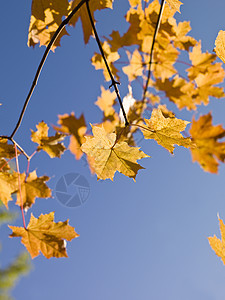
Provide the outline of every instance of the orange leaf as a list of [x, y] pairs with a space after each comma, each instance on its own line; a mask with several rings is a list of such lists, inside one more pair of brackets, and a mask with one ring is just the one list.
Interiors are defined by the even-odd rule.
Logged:
[[51, 158], [56, 157], [60, 157], [62, 153], [63, 153], [65, 149], [64, 144], [60, 143], [65, 137], [65, 135], [57, 133], [53, 136], [48, 137], [48, 132], [49, 128], [46, 123], [42, 121], [37, 126], [36, 124], [37, 130], [35, 133], [32, 129], [31, 138], [31, 140], [34, 142], [39, 144], [37, 151], [44, 150]]
[[76, 159], [78, 160], [82, 157], [83, 153], [80, 148], [81, 144], [85, 141], [84, 134], [85, 134], [87, 129], [85, 121], [83, 114], [81, 115], [79, 119], [75, 117], [75, 115], [72, 111], [71, 115], [66, 114], [62, 115], [59, 115], [59, 117], [58, 124], [62, 126], [61, 127], [53, 126], [54, 129], [66, 134], [70, 134], [71, 135], [69, 148], [71, 152], [75, 155]]
[[[45, 182], [49, 180], [49, 177], [46, 176], [38, 177], [37, 178], [36, 171], [32, 171], [28, 176], [26, 182], [25, 179], [25, 174], [20, 174], [21, 186], [23, 205], [24, 209], [28, 209], [29, 208], [35, 203], [35, 199], [38, 198], [47, 198], [51, 197], [51, 191], [48, 187]], [[20, 206], [21, 204], [19, 191], [17, 191], [17, 200], [16, 204]]]
[[216, 254], [218, 256], [222, 259], [222, 260], [225, 265], [225, 226], [222, 220], [218, 217], [220, 225], [221, 239], [221, 240], [214, 235], [213, 237], [208, 237], [209, 243], [212, 249]]
[[[34, 46], [39, 43], [41, 47], [42, 45], [47, 46], [55, 32], [61, 23], [63, 16], [67, 16], [69, 12], [69, 5], [68, 0], [59, 0], [61, 1], [55, 0], [51, 1], [47, 0], [32, 0], [32, 10], [31, 14], [29, 30], [28, 39], [28, 47]], [[68, 35], [66, 30], [64, 28], [52, 47], [53, 52], [57, 46], [60, 46], [60, 40], [63, 35]]]
[[103, 127], [92, 126], [93, 136], [91, 137], [87, 136], [86, 141], [81, 148], [86, 154], [94, 158], [92, 162], [94, 171], [97, 175], [98, 179], [105, 179], [109, 178], [113, 181], [114, 174], [117, 171], [135, 180], [135, 178], [139, 169], [144, 169], [136, 161], [140, 159], [149, 156], [135, 147], [131, 147], [125, 142], [116, 142], [116, 133], [107, 133]]
[[[75, 26], [80, 17], [81, 21], [83, 30], [85, 44], [87, 44], [91, 35], [92, 35], [92, 29], [91, 25], [87, 11], [86, 5], [84, 4], [73, 17], [70, 22], [70, 26], [71, 25]], [[90, 9], [92, 16], [92, 18], [95, 22], [94, 16], [94, 12], [97, 10], [101, 10], [107, 8], [112, 8], [112, 4], [114, 0], [100, 0], [102, 1], [96, 0], [92, 0], [90, 1], [89, 2]], [[79, 0], [73, 0], [71, 3], [71, 10], [75, 8], [79, 2]]]
[[190, 129], [190, 133], [192, 137], [193, 142], [196, 144], [196, 148], [191, 149], [192, 157], [193, 162], [197, 161], [201, 166], [204, 170], [213, 173], [217, 173], [219, 164], [216, 160], [225, 161], [225, 142], [218, 142], [218, 139], [225, 137], [225, 131], [221, 125], [213, 126], [212, 123], [212, 116], [210, 112], [209, 114], [201, 116], [198, 120], [192, 119], [192, 125]]
[[215, 51], [218, 57], [225, 63], [225, 31], [220, 30], [216, 39], [215, 44], [216, 48], [215, 46]]
[[54, 213], [52, 212], [48, 214], [42, 215], [37, 219], [31, 214], [30, 222], [26, 229], [22, 227], [10, 226], [9, 227], [13, 231], [10, 237], [20, 237], [23, 239], [21, 241], [27, 249], [33, 259], [41, 253], [47, 258], [56, 257], [67, 257], [66, 247], [65, 240], [70, 241], [79, 235], [75, 232], [74, 228], [68, 225], [68, 221], [55, 223], [54, 220]]

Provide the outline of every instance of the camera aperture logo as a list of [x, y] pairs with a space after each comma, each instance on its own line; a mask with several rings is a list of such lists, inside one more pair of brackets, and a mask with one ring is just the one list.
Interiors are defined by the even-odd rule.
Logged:
[[64, 175], [60, 178], [56, 184], [55, 189], [55, 193], [56, 197], [61, 204], [67, 207], [72, 207], [70, 208], [78, 207], [84, 204], [88, 198], [90, 193], [90, 187], [88, 182], [86, 178], [82, 175], [78, 173], [69, 173]]

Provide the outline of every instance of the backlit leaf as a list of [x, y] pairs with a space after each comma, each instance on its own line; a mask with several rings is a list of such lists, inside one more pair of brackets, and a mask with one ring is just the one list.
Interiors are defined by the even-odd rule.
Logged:
[[144, 135], [145, 139], [153, 139], [160, 145], [167, 149], [171, 153], [173, 153], [174, 148], [174, 144], [188, 148], [192, 146], [192, 142], [191, 142], [190, 138], [184, 138], [180, 132], [184, 131], [186, 127], [189, 122], [173, 117], [172, 118], [168, 117], [164, 117], [160, 109], [153, 109], [151, 117], [149, 120], [145, 119], [146, 125], [146, 129], [142, 128], [141, 129]]
[[[92, 29], [91, 25], [87, 11], [86, 5], [84, 4], [73, 17], [70, 22], [71, 25], [75, 26], [79, 18], [81, 19], [82, 26], [83, 30], [85, 44], [87, 44], [91, 35], [92, 35]], [[96, 0], [93, 0], [89, 1], [90, 10], [92, 15], [92, 19], [95, 20], [94, 17], [94, 12], [97, 10], [101, 10], [107, 8], [111, 8], [112, 10], [112, 5], [114, 0], [100, 0], [102, 1]], [[75, 7], [76, 7], [80, 0], [73, 0], [71, 3], [71, 10]]]
[[94, 170], [97, 175], [98, 179], [105, 179], [110, 178], [112, 181], [116, 170], [123, 174], [134, 179], [136, 176], [139, 169], [144, 169], [136, 161], [140, 159], [149, 156], [135, 147], [131, 147], [125, 142], [116, 142], [116, 138], [117, 138], [115, 133], [107, 133], [103, 127], [92, 126], [93, 136], [91, 137], [87, 136], [86, 141], [81, 148], [86, 154], [94, 158], [93, 165]]
[[208, 240], [210, 245], [212, 249], [216, 254], [218, 256], [222, 259], [222, 261], [224, 264], [225, 266], [225, 226], [222, 219], [218, 218], [219, 219], [220, 227], [221, 239], [217, 238], [215, 235], [212, 237], [208, 237]]
[[48, 137], [48, 132], [49, 128], [46, 123], [43, 122], [43, 121], [36, 125], [37, 129], [36, 133], [32, 130], [31, 136], [31, 140], [34, 142], [39, 144], [37, 151], [44, 150], [51, 158], [56, 157], [60, 157], [63, 152], [64, 152], [65, 148], [61, 141], [65, 139], [65, 135], [57, 133], [53, 136]]
[[[30, 173], [25, 182], [25, 174], [20, 174], [21, 189], [22, 195], [23, 204], [23, 208], [26, 209], [30, 208], [35, 202], [36, 197], [37, 198], [47, 198], [51, 197], [51, 191], [48, 187], [45, 182], [49, 180], [49, 176], [45, 176], [37, 177], [36, 171], [34, 171]], [[20, 206], [21, 204], [20, 196], [20, 192], [18, 190], [17, 192], [17, 200], [16, 204]]]
[[192, 156], [193, 162], [197, 161], [201, 166], [204, 170], [213, 173], [218, 173], [218, 164], [219, 166], [218, 160], [224, 162], [225, 160], [225, 142], [217, 141], [225, 136], [225, 131], [221, 125], [213, 126], [212, 123], [212, 116], [210, 112], [209, 114], [201, 116], [198, 120], [192, 119], [192, 125], [190, 129], [190, 133], [192, 137], [193, 142], [196, 144], [196, 148], [191, 149]]
[[20, 237], [23, 239], [21, 241], [27, 249], [33, 259], [41, 253], [47, 258], [56, 257], [67, 257], [66, 247], [65, 244], [65, 240], [70, 241], [79, 235], [75, 232], [74, 228], [68, 225], [68, 221], [54, 223], [54, 213], [52, 212], [44, 215], [40, 215], [38, 219], [31, 214], [30, 222], [26, 229], [22, 227], [10, 226], [8, 227], [13, 231], [10, 237]]
[[225, 31], [220, 30], [216, 39], [215, 44], [216, 48], [215, 46], [215, 51], [218, 57], [225, 63]]
[[15, 192], [18, 188], [18, 177], [17, 173], [13, 171], [14, 172], [0, 172], [0, 199], [7, 208], [8, 208], [8, 202], [12, 200], [11, 194]]
[[174, 9], [180, 13], [180, 7], [183, 3], [181, 1], [177, 0], [165, 0], [168, 2], [172, 9]]
[[[30, 22], [28, 38], [28, 46], [34, 46], [39, 43], [41, 47], [42, 45], [47, 46], [51, 39], [53, 35], [62, 21], [63, 16], [67, 16], [69, 12], [69, 4], [68, 0], [51, 0], [53, 1], [45, 0], [32, 0], [32, 8]], [[60, 45], [60, 40], [63, 35], [67, 35], [67, 32], [64, 28], [52, 47], [52, 51], [53, 50]]]
[[68, 114], [60, 115], [59, 116], [58, 124], [62, 126], [61, 127], [55, 126], [53, 126], [55, 130], [59, 131], [63, 133], [71, 135], [70, 140], [69, 149], [75, 156], [78, 160], [82, 157], [83, 153], [80, 148], [81, 144], [85, 141], [84, 134], [85, 134], [87, 129], [85, 121], [83, 114], [79, 117], [81, 118], [76, 118], [74, 113], [73, 112], [69, 115]]

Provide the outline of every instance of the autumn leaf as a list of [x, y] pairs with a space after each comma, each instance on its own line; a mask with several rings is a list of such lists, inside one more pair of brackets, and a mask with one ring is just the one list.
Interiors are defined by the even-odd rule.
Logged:
[[71, 115], [66, 114], [62, 115], [59, 115], [59, 117], [58, 124], [62, 126], [61, 127], [55, 126], [53, 126], [54, 129], [63, 133], [71, 135], [70, 140], [69, 149], [75, 156], [78, 161], [81, 157], [82, 157], [83, 153], [80, 148], [81, 144], [85, 141], [84, 134], [85, 134], [87, 129], [85, 121], [83, 114], [79, 117], [81, 118], [76, 118], [74, 113], [72, 111]]
[[94, 158], [93, 164], [93, 168], [97, 175], [98, 179], [104, 179], [110, 178], [113, 182], [113, 178], [116, 171], [118, 171], [128, 177], [135, 179], [136, 176], [139, 169], [144, 169], [136, 161], [140, 159], [149, 156], [135, 147], [131, 147], [125, 142], [116, 142], [116, 138], [117, 138], [115, 133], [107, 133], [103, 127], [92, 126], [93, 136], [91, 137], [87, 136], [86, 141], [81, 148], [86, 154]]
[[104, 89], [104, 87], [101, 87], [101, 95], [95, 103], [103, 112], [105, 117], [108, 117], [115, 114], [115, 110], [112, 106], [116, 104], [116, 95], [115, 91], [111, 92], [109, 89], [107, 90]]
[[48, 132], [49, 128], [46, 123], [45, 124], [42, 120], [37, 126], [36, 124], [37, 130], [35, 133], [32, 129], [31, 132], [31, 140], [34, 142], [39, 144], [37, 151], [44, 150], [51, 158], [56, 157], [60, 157], [63, 152], [65, 151], [65, 147], [64, 146], [61, 142], [65, 137], [65, 135], [57, 133], [53, 136], [48, 137]]
[[141, 128], [145, 139], [153, 139], [160, 145], [167, 149], [171, 153], [173, 154], [174, 146], [175, 144], [181, 146], [188, 148], [192, 146], [192, 142], [190, 138], [184, 138], [180, 132], [184, 131], [188, 123], [191, 122], [181, 120], [174, 117], [170, 118], [171, 117], [164, 117], [160, 109], [153, 109], [151, 117], [149, 120], [145, 119], [146, 124], [146, 128]]
[[41, 253], [47, 258], [56, 257], [68, 257], [66, 250], [66, 244], [65, 240], [70, 241], [79, 235], [75, 232], [74, 228], [68, 225], [68, 220], [64, 222], [54, 222], [54, 212], [44, 215], [40, 215], [38, 219], [31, 214], [30, 222], [26, 229], [22, 227], [10, 226], [8, 227], [13, 231], [10, 237], [20, 237], [23, 239], [21, 241], [27, 249], [33, 259]]
[[169, 4], [172, 9], [174, 9], [180, 13], [180, 7], [183, 3], [178, 0], [166, 0]]
[[137, 79], [138, 76], [142, 76], [143, 72], [143, 66], [142, 57], [140, 53], [136, 48], [131, 56], [130, 51], [127, 51], [127, 55], [129, 60], [129, 65], [124, 67], [123, 68], [123, 72], [127, 75], [130, 82], [136, 79]]
[[[32, 0], [32, 6], [30, 22], [28, 38], [28, 47], [34, 46], [39, 43], [41, 47], [42, 45], [47, 46], [56, 31], [61, 23], [63, 17], [68, 15], [69, 11], [69, 5], [68, 0], [51, 0], [53, 1], [45, 0]], [[60, 40], [63, 35], [68, 35], [66, 29], [63, 29], [59, 36], [52, 47], [53, 52], [57, 46], [60, 46]]]
[[16, 172], [12, 171], [13, 172], [0, 172], [0, 199], [6, 207], [7, 209], [8, 207], [8, 202], [12, 200], [12, 193], [14, 193], [18, 188], [18, 176]]
[[[8, 159], [15, 157], [15, 149], [14, 145], [12, 145], [8, 144], [8, 140], [3, 138], [0, 138], [0, 158], [10, 158]], [[20, 153], [18, 150], [18, 154]]]
[[218, 57], [225, 63], [225, 31], [220, 30], [216, 39], [215, 44], [216, 48], [215, 46], [215, 51]]
[[221, 240], [214, 235], [213, 237], [208, 237], [208, 240], [210, 245], [212, 249], [216, 254], [218, 256], [221, 258], [223, 263], [225, 264], [225, 226], [223, 222], [223, 220], [218, 217], [220, 225]]
[[192, 119], [192, 125], [190, 129], [190, 134], [194, 143], [196, 144], [196, 148], [191, 149], [192, 157], [193, 162], [197, 161], [201, 166], [204, 170], [213, 173], [218, 173], [218, 164], [219, 166], [218, 160], [224, 162], [225, 160], [225, 142], [217, 141], [225, 136], [225, 131], [221, 125], [213, 126], [212, 123], [212, 116], [210, 112], [209, 114], [201, 116], [198, 120]]
[[[83, 5], [78, 11], [72, 18], [69, 24], [75, 26], [78, 20], [81, 19], [82, 26], [83, 30], [85, 44], [87, 44], [91, 35], [92, 35], [92, 28], [87, 11], [86, 5]], [[95, 23], [94, 12], [97, 10], [101, 10], [106, 8], [110, 8], [112, 9], [113, 0], [100, 0], [102, 1], [96, 0], [89, 1], [89, 3], [90, 9], [92, 17]], [[72, 10], [76, 7], [79, 2], [79, 0], [73, 0], [71, 3], [71, 10]]]
[[216, 56], [215, 54], [207, 53], [209, 52], [202, 53], [201, 46], [201, 42], [198, 42], [193, 48], [191, 52], [189, 52], [189, 57], [192, 64], [192, 66], [187, 70], [189, 79], [194, 80], [200, 73], [204, 74], [208, 72], [207, 71], [208, 67], [212, 65], [216, 58]]
[[186, 35], [191, 29], [190, 22], [185, 21], [183, 22], [179, 22], [178, 25], [174, 24], [174, 28], [173, 31], [174, 31], [176, 35], [175, 37], [171, 37], [174, 42], [174, 46], [180, 48], [178, 49], [189, 51], [189, 48], [195, 46], [197, 42], [193, 37]]
[[[49, 176], [45, 176], [37, 177], [36, 171], [34, 171], [30, 173], [25, 182], [25, 174], [20, 174], [21, 190], [22, 199], [23, 203], [23, 208], [26, 209], [30, 208], [35, 202], [36, 197], [37, 198], [47, 198], [51, 197], [51, 191], [48, 187], [45, 182], [49, 180]], [[20, 192], [18, 190], [17, 192], [17, 200], [16, 204], [20, 206], [21, 204], [20, 196]]]

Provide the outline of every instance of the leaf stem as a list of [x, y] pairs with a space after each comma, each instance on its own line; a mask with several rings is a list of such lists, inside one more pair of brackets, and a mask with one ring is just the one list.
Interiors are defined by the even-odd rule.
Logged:
[[20, 178], [19, 165], [18, 158], [17, 147], [15, 143], [14, 145], [15, 149], [16, 163], [18, 178], [19, 195], [20, 197], [20, 206], [22, 215], [23, 225], [26, 230], [25, 215], [24, 217], [23, 201], [22, 197], [21, 184]]
[[157, 34], [159, 30], [161, 20], [164, 7], [165, 3], [165, 0], [162, 0], [161, 3], [160, 9], [156, 25], [155, 29], [152, 43], [150, 53], [150, 57], [148, 65], [149, 65], [148, 70], [147, 78], [143, 93], [142, 101], [144, 101], [145, 100], [148, 87], [151, 75], [151, 68], [153, 57], [154, 44], [155, 44]]
[[44, 53], [40, 63], [37, 70], [32, 84], [28, 94], [21, 112], [17, 123], [11, 135], [10, 134], [10, 138], [11, 140], [19, 128], [21, 124], [23, 118], [28, 104], [31, 97], [36, 86], [42, 69], [52, 46], [61, 32], [71, 19], [73, 16], [81, 7], [87, 0], [81, 0], [78, 4], [72, 11], [67, 18], [63, 20], [54, 34], [47, 47]]
[[96, 40], [97, 43], [103, 59], [109, 75], [111, 80], [111, 84], [109, 88], [112, 86], [114, 87], [117, 97], [119, 101], [120, 106], [124, 117], [125, 122], [125, 126], [128, 126], [129, 124], [122, 102], [119, 92], [118, 87], [117, 89], [117, 84], [121, 84], [119, 82], [115, 81], [115, 80], [110, 69], [107, 61], [102, 47], [101, 44], [96, 28], [92, 17], [89, 5], [89, 0], [86, 0], [86, 6], [88, 14]]

